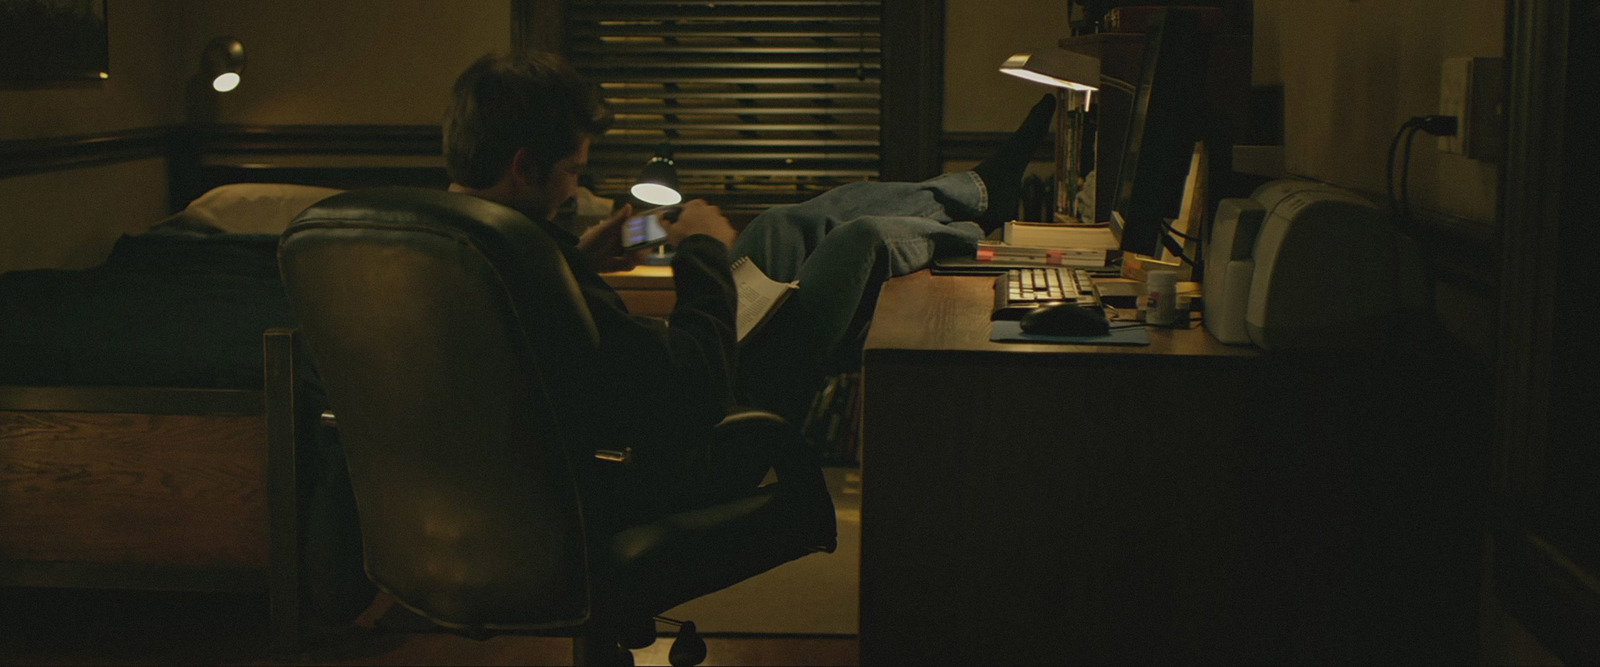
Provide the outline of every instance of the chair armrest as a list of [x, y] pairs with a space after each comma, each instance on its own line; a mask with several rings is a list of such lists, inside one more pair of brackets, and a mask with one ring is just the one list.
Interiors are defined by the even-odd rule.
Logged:
[[771, 430], [765, 431], [770, 435], [779, 435], [779, 429], [788, 430], [793, 427], [782, 417], [775, 413], [760, 409], [737, 406], [729, 410], [728, 414], [714, 427], [714, 431], [720, 433], [738, 429]]
[[777, 414], [759, 409], [736, 407], [713, 430], [714, 438], [726, 447], [766, 448], [772, 453], [771, 466], [778, 478], [778, 492], [792, 501], [811, 508], [810, 512], [818, 522], [819, 550], [832, 552], [836, 544], [836, 523], [835, 510], [822, 469], [820, 455], [805, 440], [799, 429]]
[[[796, 466], [805, 466], [815, 455], [810, 452], [800, 431], [777, 413], [751, 408], [735, 407], [713, 428], [712, 436], [718, 447], [730, 452], [763, 452], [771, 456], [762, 461], [761, 475], [765, 476], [765, 467], [769, 465], [777, 471], [780, 481], [787, 481], [786, 473], [805, 476], [805, 471], [789, 470]], [[818, 472], [820, 476], [820, 464], [816, 464]]]
[[620, 450], [602, 449], [596, 450], [593, 455], [595, 459], [606, 462], [627, 465], [633, 463], [633, 449], [630, 447], [625, 447]]

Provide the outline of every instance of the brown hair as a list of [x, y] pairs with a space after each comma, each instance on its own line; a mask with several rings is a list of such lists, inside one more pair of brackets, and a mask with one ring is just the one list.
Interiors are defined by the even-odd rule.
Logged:
[[444, 152], [448, 174], [453, 182], [473, 188], [488, 188], [504, 177], [517, 150], [528, 148], [540, 179], [546, 178], [555, 164], [576, 152], [583, 137], [598, 137], [612, 125], [613, 113], [601, 96], [598, 87], [589, 83], [558, 55], [535, 52], [491, 53], [479, 58], [457, 78], [443, 124]]

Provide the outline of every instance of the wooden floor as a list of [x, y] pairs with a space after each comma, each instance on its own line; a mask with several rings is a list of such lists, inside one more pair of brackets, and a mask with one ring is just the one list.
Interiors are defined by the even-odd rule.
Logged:
[[[269, 654], [266, 644], [266, 605], [264, 596], [0, 588], [0, 665], [236, 664], [241, 665], [555, 665], [571, 663], [571, 640], [554, 637], [498, 637], [483, 642], [449, 635], [408, 635], [385, 633], [358, 626], [340, 634], [321, 638], [298, 655], [281, 656]], [[858, 665], [858, 643], [854, 638], [754, 637], [707, 637], [708, 655], [704, 665]], [[666, 665], [672, 637], [663, 635], [653, 646], [633, 652], [637, 665]], [[364, 627], [371, 622], [365, 617], [357, 622]]]

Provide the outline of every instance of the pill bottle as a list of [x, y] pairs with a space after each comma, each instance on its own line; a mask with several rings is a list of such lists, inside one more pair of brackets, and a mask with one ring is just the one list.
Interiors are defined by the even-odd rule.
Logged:
[[1172, 326], [1177, 318], [1177, 272], [1168, 270], [1155, 270], [1148, 273], [1146, 282], [1145, 313], [1145, 323], [1162, 326]]

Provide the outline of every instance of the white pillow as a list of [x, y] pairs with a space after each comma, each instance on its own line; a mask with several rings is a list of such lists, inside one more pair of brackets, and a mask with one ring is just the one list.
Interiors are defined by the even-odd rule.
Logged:
[[213, 227], [223, 232], [246, 234], [280, 234], [297, 215], [313, 204], [342, 190], [312, 186], [284, 184], [242, 183], [223, 185], [212, 189], [193, 201], [183, 210], [156, 226], [198, 229]]

